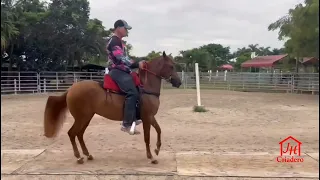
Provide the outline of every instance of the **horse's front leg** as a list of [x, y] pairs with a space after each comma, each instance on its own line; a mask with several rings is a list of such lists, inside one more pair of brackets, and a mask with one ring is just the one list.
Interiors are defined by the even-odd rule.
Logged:
[[158, 147], [154, 150], [157, 156], [159, 154], [161, 146], [161, 129], [158, 123], [155, 118], [154, 116], [153, 119], [151, 123], [151, 124], [155, 129], [157, 133], [157, 140], [156, 147]]
[[151, 160], [151, 163], [156, 164], [159, 162], [155, 159], [154, 159], [150, 150], [150, 130], [151, 124], [149, 123], [151, 123], [153, 119], [151, 118], [147, 118], [149, 119], [144, 119], [143, 121], [144, 137], [145, 142], [146, 146], [146, 150], [147, 158]]

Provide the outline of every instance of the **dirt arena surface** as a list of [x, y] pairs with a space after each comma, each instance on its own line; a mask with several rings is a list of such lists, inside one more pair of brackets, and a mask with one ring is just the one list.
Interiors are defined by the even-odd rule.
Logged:
[[[152, 179], [156, 180], [169, 179], [235, 179], [239, 177], [248, 178], [252, 177], [265, 179], [267, 178], [294, 177], [303, 179], [308, 178], [319, 178], [319, 97], [311, 95], [285, 94], [279, 93], [256, 93], [210, 90], [201, 90], [201, 97], [202, 103], [209, 111], [205, 113], [192, 113], [192, 108], [196, 103], [196, 90], [162, 90], [160, 109], [156, 117], [162, 129], [162, 147], [158, 157], [153, 153], [159, 164], [155, 165], [150, 164], [146, 157], [143, 135], [131, 136], [120, 131], [120, 122], [111, 121], [99, 116], [94, 117], [84, 135], [84, 139], [89, 151], [95, 159], [91, 161], [87, 161], [82, 165], [76, 164], [76, 159], [73, 155], [72, 147], [67, 132], [74, 121], [70, 113], [57, 139], [48, 139], [43, 136], [43, 113], [48, 94], [36, 95], [10, 95], [1, 97], [1, 163], [2, 167], [1, 177], [5, 179], [130, 179]], [[279, 142], [289, 136], [293, 136], [302, 142], [301, 151], [304, 163], [282, 163], [276, 162], [276, 157], [280, 155]], [[152, 127], [151, 134], [151, 148], [154, 149], [156, 141], [156, 132]], [[138, 126], [138, 130], [142, 131], [142, 126]]]

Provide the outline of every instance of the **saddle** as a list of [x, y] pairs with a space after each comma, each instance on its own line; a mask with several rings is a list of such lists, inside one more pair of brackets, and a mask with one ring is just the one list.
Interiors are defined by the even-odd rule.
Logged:
[[[123, 92], [111, 77], [109, 74], [105, 74], [104, 77], [103, 83], [101, 85], [103, 89], [104, 89], [108, 92], [117, 94], [125, 96], [127, 94]], [[134, 81], [136, 87], [140, 95], [141, 91], [142, 84], [139, 77], [139, 76], [136, 72], [132, 72], [131, 75]], [[141, 119], [140, 114], [140, 106], [141, 106], [140, 102], [140, 98], [139, 98], [136, 103], [136, 118], [137, 120]]]
[[[105, 74], [104, 79], [103, 87], [104, 89], [112, 91], [116, 93], [123, 94], [124, 94], [119, 87], [115, 82], [115, 80], [114, 82], [109, 74]], [[140, 85], [141, 87], [142, 85], [140, 81], [139, 76], [136, 72], [132, 72], [131, 75], [137, 88], [139, 89]]]

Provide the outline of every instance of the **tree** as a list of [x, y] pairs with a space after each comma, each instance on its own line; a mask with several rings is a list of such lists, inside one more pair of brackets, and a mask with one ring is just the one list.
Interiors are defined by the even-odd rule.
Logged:
[[14, 23], [14, 15], [12, 12], [12, 2], [10, 1], [5, 2], [7, 3], [1, 3], [1, 53], [6, 48], [12, 39], [16, 37], [19, 33], [18, 29], [17, 28]]
[[199, 65], [199, 70], [202, 71], [206, 71], [208, 66], [208, 64], [210, 61], [210, 54], [206, 51], [203, 49], [199, 48], [195, 48], [193, 49], [179, 52], [182, 56], [182, 60], [183, 58], [185, 65], [186, 63], [186, 68], [189, 70], [193, 70], [194, 72], [194, 63], [198, 63]]
[[275, 48], [273, 49], [272, 50], [270, 55], [277, 55], [284, 54], [285, 53], [285, 49], [284, 48], [280, 48], [280, 49]]
[[259, 48], [257, 47], [260, 45], [256, 44], [249, 44], [248, 46], [252, 53], [253, 52], [259, 52]]
[[149, 53], [148, 54], [146, 57], [146, 60], [150, 60], [154, 58], [158, 57], [162, 55], [162, 52], [158, 52], [152, 51]]
[[180, 63], [185, 63], [186, 65], [187, 70], [191, 70], [194, 69], [194, 63], [199, 63], [199, 69], [202, 71], [214, 70], [219, 66], [230, 62], [229, 61], [232, 57], [229, 47], [225, 47], [220, 44], [216, 44], [212, 43], [213, 44], [209, 44], [201, 46], [200, 47], [182, 51], [180, 51], [180, 55], [182, 55], [176, 60]]
[[234, 65], [234, 68], [239, 70], [240, 68], [241, 70], [241, 64], [245, 62], [246, 61], [250, 60], [251, 58], [251, 54], [250, 52], [247, 52], [243, 53], [239, 56], [238, 56]]
[[89, 19], [89, 4], [87, 0], [78, 0], [74, 1], [64, 0], [53, 0], [52, 3], [46, 3], [39, 0], [22, 1], [18, 1], [14, 4], [12, 0], [2, 0], [1, 10], [1, 51], [2, 55], [7, 54], [6, 56], [2, 56], [1, 63], [9, 63], [9, 71], [14, 65], [25, 70], [29, 69], [38, 70], [54, 70], [65, 69], [69, 66], [81, 65], [81, 64], [94, 61], [98, 62], [106, 59], [105, 44], [105, 37], [109, 35], [111, 31], [105, 29], [100, 20], [96, 19]]
[[313, 56], [319, 58], [319, 41], [318, 43], [319, 35], [319, 0], [305, 0], [304, 3], [300, 3], [293, 9], [289, 9], [288, 15], [284, 16], [275, 22], [270, 24], [268, 27], [269, 31], [279, 30], [279, 34], [278, 38], [281, 40], [286, 40], [285, 45], [285, 50], [292, 56], [296, 57], [296, 71], [298, 71], [298, 67], [297, 67], [299, 59], [302, 57], [309, 56], [307, 57]]
[[216, 44], [210, 43], [212, 44], [203, 45], [205, 46], [199, 47], [208, 53], [210, 57], [208, 59], [207, 66], [207, 70], [213, 70], [220, 66], [224, 64], [228, 64], [229, 63], [229, 59], [231, 59], [230, 48], [231, 47], [225, 47], [220, 44]]

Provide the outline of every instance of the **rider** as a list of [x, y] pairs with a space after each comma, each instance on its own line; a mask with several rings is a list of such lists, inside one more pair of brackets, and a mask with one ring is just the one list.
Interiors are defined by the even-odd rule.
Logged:
[[[107, 51], [110, 64], [108, 68], [109, 70], [109, 74], [119, 87], [122, 91], [126, 93], [123, 122], [122, 125], [121, 130], [125, 132], [129, 132], [132, 124], [136, 119], [136, 103], [139, 97], [139, 94], [134, 83], [132, 76], [130, 74], [132, 69], [140, 67], [141, 69], [143, 65], [143, 61], [138, 62], [134, 62], [133, 60], [128, 57], [125, 46], [122, 40], [123, 37], [127, 36], [128, 32], [132, 27], [128, 25], [127, 21], [121, 20], [117, 20], [114, 24], [114, 32], [108, 41], [107, 46]], [[140, 124], [143, 121], [140, 120], [136, 121], [136, 125]], [[137, 130], [135, 133], [139, 133]]]

